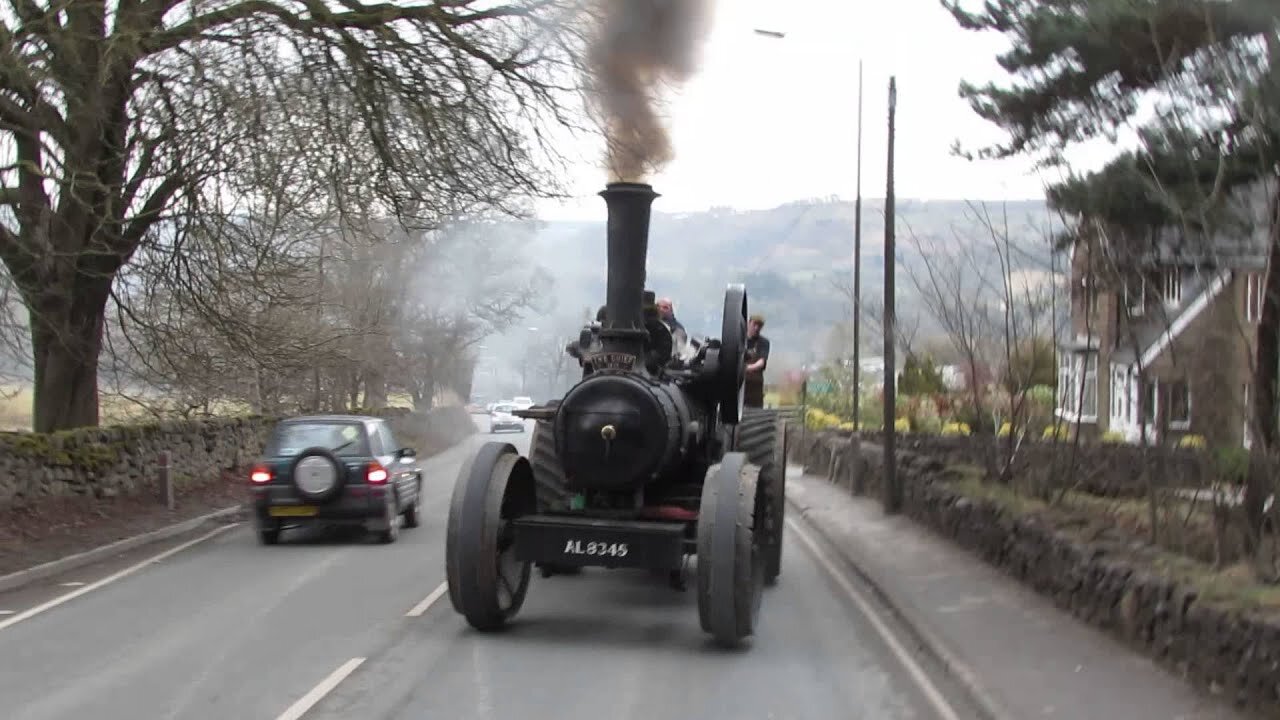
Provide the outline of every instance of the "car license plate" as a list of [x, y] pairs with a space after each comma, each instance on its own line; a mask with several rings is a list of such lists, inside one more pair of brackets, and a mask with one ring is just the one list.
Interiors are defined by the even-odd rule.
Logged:
[[286, 517], [313, 516], [318, 513], [318, 508], [311, 506], [281, 506], [277, 507], [273, 507], [269, 509], [269, 515], [276, 517]]

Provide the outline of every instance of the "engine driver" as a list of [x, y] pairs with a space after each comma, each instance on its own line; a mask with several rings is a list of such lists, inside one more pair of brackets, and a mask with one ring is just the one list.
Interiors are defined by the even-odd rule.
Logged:
[[760, 334], [765, 322], [763, 315], [753, 313], [748, 320], [746, 351], [746, 369], [744, 387], [744, 407], [762, 408], [764, 399], [764, 375], [770, 351], [770, 341], [764, 336]]
[[671, 332], [673, 341], [673, 356], [683, 358], [688, 344], [688, 336], [684, 326], [675, 318], [673, 301], [669, 298], [663, 297], [658, 300], [656, 304], [659, 312], [659, 317]]

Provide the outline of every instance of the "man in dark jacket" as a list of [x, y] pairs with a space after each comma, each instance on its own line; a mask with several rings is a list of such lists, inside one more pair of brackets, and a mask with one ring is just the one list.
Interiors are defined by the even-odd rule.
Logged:
[[770, 341], [760, 333], [764, 325], [764, 316], [755, 313], [748, 320], [746, 351], [746, 376], [744, 386], [744, 407], [763, 408], [764, 398], [764, 375], [770, 351]]
[[688, 342], [688, 335], [684, 327], [675, 317], [672, 299], [664, 297], [659, 299], [656, 304], [661, 319], [671, 332], [673, 341], [674, 351], [677, 356], [682, 354], [684, 349]]

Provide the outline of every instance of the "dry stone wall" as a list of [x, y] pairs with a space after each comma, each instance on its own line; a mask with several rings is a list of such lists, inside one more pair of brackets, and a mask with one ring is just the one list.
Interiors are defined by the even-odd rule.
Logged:
[[[1047, 597], [1064, 610], [1129, 644], [1201, 689], [1223, 696], [1258, 717], [1280, 718], [1280, 618], [1199, 601], [1196, 589], [1156, 574], [1143, 549], [1119, 539], [1086, 542], [1059, 532], [1034, 516], [1013, 517], [992, 501], [965, 496], [950, 488], [943, 479], [949, 453], [938, 457], [925, 450], [899, 449], [896, 453], [904, 494], [903, 514], [972, 552]], [[826, 477], [856, 493], [878, 498], [882, 488], [883, 446], [828, 432], [795, 432], [789, 438], [792, 460], [803, 463], [808, 473]]]
[[[186, 485], [206, 482], [240, 470], [260, 452], [276, 419], [254, 416], [187, 421], [165, 421], [152, 424], [90, 428], [44, 434], [30, 433], [0, 433], [0, 508], [29, 503], [48, 496], [87, 496], [104, 497], [159, 492], [159, 462], [162, 452], [169, 452], [170, 476], [178, 493]], [[417, 447], [426, 456], [452, 446], [477, 430], [464, 408], [450, 406], [416, 414], [404, 408], [391, 408], [371, 413], [387, 418], [401, 441]]]
[[[1204, 482], [1202, 457], [1190, 450], [1174, 448], [1158, 448], [1119, 443], [1079, 442], [1026, 439], [1017, 447], [1010, 472], [1029, 486], [1053, 486], [1060, 483], [1061, 476], [1070, 475], [1072, 487], [1102, 497], [1141, 497], [1147, 492], [1146, 482], [1154, 482], [1161, 486], [1184, 487], [1200, 487]], [[896, 442], [899, 449], [927, 455], [950, 464], [958, 462], [985, 468], [990, 445], [972, 436], [948, 436], [917, 433], [898, 434]], [[880, 444], [883, 433], [862, 433], [862, 441]], [[997, 441], [996, 451], [1001, 458], [1008, 452], [1007, 439]], [[1158, 470], [1144, 475], [1144, 468]]]

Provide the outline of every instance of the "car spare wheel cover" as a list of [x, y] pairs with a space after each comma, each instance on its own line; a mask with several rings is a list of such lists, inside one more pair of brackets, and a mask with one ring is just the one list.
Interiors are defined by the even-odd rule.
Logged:
[[321, 496], [333, 489], [338, 477], [337, 468], [330, 459], [322, 455], [308, 455], [299, 459], [294, 470], [294, 480], [298, 487], [303, 493], [313, 496]]

